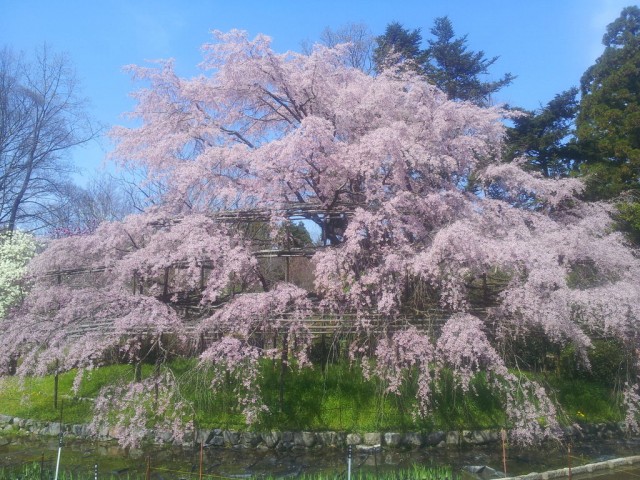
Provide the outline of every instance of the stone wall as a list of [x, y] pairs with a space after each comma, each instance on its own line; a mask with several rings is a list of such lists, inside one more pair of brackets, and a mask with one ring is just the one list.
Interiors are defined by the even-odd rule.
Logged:
[[[275, 431], [258, 433], [254, 432], [241, 432], [218, 429], [202, 429], [186, 437], [189, 443], [203, 444], [212, 447], [272, 449], [281, 450], [318, 448], [329, 447], [342, 448], [350, 444], [359, 450], [367, 450], [381, 447], [390, 448], [408, 448], [439, 447], [465, 445], [480, 445], [498, 442], [500, 438], [500, 430], [486, 430], [440, 431], [427, 433], [411, 432], [404, 433], [392, 432], [351, 433], [327, 431], [323, 432], [309, 432]], [[43, 422], [4, 415], [0, 415], [0, 430], [9, 433], [55, 436], [62, 430], [67, 438], [93, 438], [87, 425], [79, 424], [62, 424], [55, 422]], [[622, 424], [598, 424], [565, 428], [565, 435], [574, 438], [609, 438], [618, 437], [625, 434]], [[158, 432], [150, 441], [160, 444], [175, 443], [170, 435]], [[113, 436], [106, 430], [97, 435], [99, 440], [112, 440]]]

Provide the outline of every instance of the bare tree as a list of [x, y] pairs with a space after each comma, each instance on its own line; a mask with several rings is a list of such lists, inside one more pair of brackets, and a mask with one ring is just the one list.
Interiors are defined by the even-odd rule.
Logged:
[[[346, 44], [346, 54], [345, 58], [347, 65], [361, 70], [368, 74], [373, 71], [373, 52], [375, 45], [375, 37], [371, 32], [368, 26], [362, 23], [349, 23], [335, 30], [327, 26], [320, 35], [319, 39], [319, 43], [331, 48], [341, 44]], [[305, 42], [302, 49], [307, 53], [311, 50], [309, 43]]]
[[52, 53], [46, 45], [36, 52], [30, 61], [22, 55], [16, 55], [8, 48], [0, 49], [0, 227], [13, 231], [19, 223], [32, 229], [41, 228], [51, 210], [56, 208], [69, 186], [69, 174], [74, 169], [66, 159], [71, 148], [85, 143], [94, 137], [96, 133], [86, 113], [84, 100], [78, 96], [78, 86], [73, 68], [65, 55]]
[[66, 184], [61, 192], [60, 200], [56, 206], [48, 211], [43, 223], [48, 226], [52, 236], [64, 236], [75, 233], [88, 233], [92, 231], [103, 221], [120, 221], [129, 214], [139, 211], [136, 206], [135, 201], [130, 194], [130, 186], [124, 179], [112, 176], [106, 172], [91, 179], [87, 186], [83, 187], [70, 183]]

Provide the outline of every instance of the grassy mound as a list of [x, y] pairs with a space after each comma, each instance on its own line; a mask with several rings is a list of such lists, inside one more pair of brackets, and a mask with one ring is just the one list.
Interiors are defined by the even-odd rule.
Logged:
[[[506, 424], [500, 401], [490, 389], [484, 377], [480, 375], [473, 380], [471, 392], [465, 394], [450, 386], [451, 382], [445, 377], [439, 393], [434, 395], [433, 412], [428, 418], [416, 418], [415, 386], [410, 381], [399, 395], [385, 395], [379, 382], [365, 379], [357, 368], [343, 361], [320, 368], [287, 371], [281, 386], [279, 363], [266, 361], [262, 366], [261, 387], [264, 401], [269, 410], [252, 429], [259, 430], [329, 430], [362, 432], [371, 431], [420, 431], [499, 428]], [[87, 373], [77, 394], [71, 391], [75, 372], [60, 374], [58, 380], [58, 409], [54, 407], [54, 377], [25, 378], [8, 377], [0, 379], [0, 414], [45, 421], [58, 421], [63, 404], [63, 423], [88, 423], [92, 418], [93, 400], [103, 386], [134, 379], [134, 371], [130, 365], [112, 365]], [[167, 364], [177, 379], [181, 396], [193, 406], [193, 416], [197, 428], [214, 427], [237, 430], [248, 429], [236, 401], [234, 380], [228, 379], [222, 388], [213, 391], [210, 386], [212, 372], [196, 366], [196, 360], [178, 359]], [[536, 374], [531, 376], [556, 392], [556, 400], [562, 411], [561, 421], [565, 423], [581, 422], [592, 423], [620, 421], [623, 417], [614, 387], [592, 378], [578, 378], [556, 374]], [[142, 378], [153, 374], [154, 365], [142, 365]]]

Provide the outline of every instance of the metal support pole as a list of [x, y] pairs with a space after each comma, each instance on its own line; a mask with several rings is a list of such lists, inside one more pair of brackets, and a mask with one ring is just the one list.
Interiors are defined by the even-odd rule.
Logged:
[[349, 445], [348, 448], [348, 463], [347, 476], [347, 480], [351, 480], [351, 476], [352, 458], [352, 445]]
[[55, 474], [54, 480], [58, 480], [59, 469], [61, 456], [62, 442], [62, 432], [60, 432], [59, 437], [59, 445], [58, 449], [56, 465]]
[[61, 404], [60, 415], [60, 421], [59, 425], [60, 429], [59, 438], [59, 445], [58, 449], [56, 467], [54, 480], [58, 480], [59, 468], [60, 464], [61, 452], [63, 444], [63, 413], [64, 403], [62, 400]]

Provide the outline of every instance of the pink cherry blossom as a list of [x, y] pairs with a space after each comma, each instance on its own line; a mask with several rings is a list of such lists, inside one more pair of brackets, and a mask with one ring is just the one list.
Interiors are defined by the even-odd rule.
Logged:
[[[116, 145], [112, 157], [147, 174], [143, 182], [162, 185], [151, 200], [155, 207], [119, 222], [104, 223], [85, 235], [56, 239], [29, 264], [30, 295], [0, 330], [0, 371], [7, 374], [18, 362], [20, 374], [45, 374], [54, 367], [90, 369], [105, 362], [115, 350], [122, 361], [139, 362], [155, 351], [191, 355], [200, 347], [200, 367], [215, 370], [214, 387], [228, 372], [238, 378], [238, 401], [250, 423], [266, 411], [257, 387], [262, 359], [278, 359], [288, 368], [306, 366], [311, 337], [310, 320], [320, 314], [335, 321], [337, 335], [348, 333], [354, 340], [349, 354], [380, 380], [388, 394], [395, 394], [410, 375], [418, 375], [418, 414], [428, 413], [440, 373], [451, 371], [458, 387], [467, 392], [473, 376], [486, 374], [503, 403], [513, 438], [526, 443], [558, 433], [555, 407], [542, 387], [518, 374], [501, 352], [507, 343], [539, 331], [557, 345], [574, 345], [584, 366], [593, 335], [602, 334], [620, 339], [630, 355], [635, 353], [640, 315], [640, 260], [623, 236], [612, 229], [610, 204], [584, 202], [575, 196], [584, 188], [578, 179], [548, 179], [523, 171], [520, 162], [502, 163], [505, 110], [451, 101], [420, 75], [392, 70], [373, 77], [344, 64], [342, 50], [316, 46], [310, 54], [275, 53], [264, 34], [250, 40], [244, 32], [214, 33], [214, 42], [203, 46], [202, 74], [190, 79], [177, 76], [172, 60], [126, 68], [144, 87], [134, 93], [133, 127], [116, 127], [111, 133]], [[256, 257], [256, 251], [289, 254], [278, 233], [286, 222], [303, 218], [323, 231], [312, 261], [315, 283], [311, 292], [287, 282], [266, 280], [270, 273]], [[627, 388], [628, 424], [637, 426], [637, 371]], [[116, 394], [133, 401], [148, 394], [149, 385], [133, 383]], [[502, 281], [481, 303], [475, 290], [488, 277]], [[140, 441], [145, 421], [141, 411], [121, 420], [134, 427]], [[432, 309], [440, 313], [438, 328], [424, 327]]]

